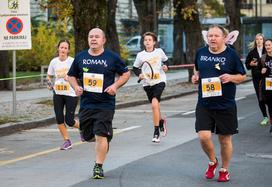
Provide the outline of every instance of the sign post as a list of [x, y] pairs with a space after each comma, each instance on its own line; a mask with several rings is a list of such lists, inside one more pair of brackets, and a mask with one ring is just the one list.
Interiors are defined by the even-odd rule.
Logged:
[[32, 45], [31, 44], [31, 36], [30, 13], [30, 0], [6, 0], [4, 1], [0, 1], [0, 50], [13, 50], [13, 58], [12, 62], [13, 74], [13, 115], [16, 115], [16, 50], [31, 49]]

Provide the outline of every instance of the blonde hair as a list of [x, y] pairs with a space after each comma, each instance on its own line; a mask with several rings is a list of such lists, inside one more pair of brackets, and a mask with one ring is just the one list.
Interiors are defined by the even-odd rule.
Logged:
[[263, 46], [265, 42], [265, 38], [263, 34], [262, 33], [258, 33], [257, 35], [256, 33], [255, 39], [251, 42], [248, 44], [248, 48], [251, 50], [257, 47], [256, 41], [256, 37], [261, 36], [263, 39]]

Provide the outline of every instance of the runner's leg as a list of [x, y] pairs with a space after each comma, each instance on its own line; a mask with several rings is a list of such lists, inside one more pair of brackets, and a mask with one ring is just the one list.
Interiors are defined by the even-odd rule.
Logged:
[[208, 157], [210, 161], [215, 162], [216, 162], [216, 157], [215, 152], [214, 145], [212, 141], [212, 135], [211, 131], [202, 130], [198, 132], [199, 139], [203, 150], [205, 152]]
[[232, 136], [230, 135], [218, 135], [219, 142], [221, 147], [221, 152], [222, 164], [222, 168], [228, 169], [230, 160], [231, 160], [233, 150], [232, 141]]

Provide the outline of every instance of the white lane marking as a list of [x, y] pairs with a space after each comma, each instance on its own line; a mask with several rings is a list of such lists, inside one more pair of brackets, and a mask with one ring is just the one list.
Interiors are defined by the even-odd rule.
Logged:
[[[58, 147], [56, 148], [48, 149], [44, 151], [42, 151], [35, 153], [23, 156], [8, 160], [0, 160], [0, 166], [2, 166], [10, 164], [29, 159], [40, 156], [46, 155], [60, 150], [60, 148]], [[127, 128], [116, 130], [114, 130], [114, 134], [119, 134], [123, 132], [131, 130], [137, 128], [142, 127], [140, 126], [132, 126]], [[86, 143], [87, 142], [83, 142], [79, 141], [72, 144], [73, 147]]]
[[[119, 109], [115, 111], [118, 111], [116, 112], [131, 113], [152, 113], [152, 110], [131, 110]], [[181, 113], [186, 111], [174, 110], [161, 110], [162, 113]]]
[[15, 152], [13, 151], [7, 150], [6, 148], [0, 148], [0, 154], [11, 154]]
[[116, 134], [127, 131], [135, 129], [140, 127], [142, 126], [132, 126], [127, 128], [121, 129], [116, 129], [114, 130], [114, 134]]
[[236, 100], [237, 101], [247, 98], [245, 97], [238, 97], [234, 99]]
[[[59, 132], [59, 129], [55, 128], [54, 129], [50, 128], [51, 129], [45, 128], [34, 128], [36, 129], [25, 130], [23, 131], [34, 132]], [[67, 131], [70, 132], [78, 132], [79, 134], [79, 130], [74, 128], [75, 129], [71, 128], [67, 128]]]
[[196, 112], [194, 111], [196, 110], [191, 110], [193, 111], [189, 111], [182, 114], [183, 115], [188, 115]]
[[[59, 132], [59, 131], [56, 127], [55, 129], [41, 128], [37, 128], [35, 129], [26, 130], [24, 131], [39, 132]], [[132, 126], [127, 128], [121, 129], [114, 129], [114, 131], [118, 132], [118, 133], [127, 131], [137, 128], [142, 127], [140, 126]], [[79, 132], [78, 129], [72, 128], [68, 128], [67, 131], [72, 132]]]
[[271, 154], [267, 154], [255, 153], [246, 153], [246, 156], [254, 158], [261, 158], [268, 159], [272, 159], [272, 155]]
[[245, 117], [238, 117], [238, 121], [245, 119], [247, 118]]

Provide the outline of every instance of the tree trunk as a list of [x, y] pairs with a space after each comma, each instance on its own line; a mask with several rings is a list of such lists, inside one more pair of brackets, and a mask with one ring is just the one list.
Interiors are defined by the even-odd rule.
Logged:
[[138, 16], [138, 20], [140, 29], [140, 33], [141, 37], [145, 32], [155, 32], [157, 35], [158, 33], [158, 17], [159, 13], [162, 9], [167, 1], [170, 1], [168, 0], [133, 0], [135, 5]]
[[[8, 78], [9, 76], [9, 66], [8, 51], [0, 51], [0, 78]], [[0, 90], [10, 89], [10, 81], [6, 80], [7, 81], [0, 81]]]
[[[184, 29], [186, 38], [186, 63], [191, 64], [193, 64], [197, 49], [201, 46], [202, 41], [201, 34], [201, 25], [199, 19], [199, 15], [197, 7], [197, 0], [186, 1], [182, 0], [180, 2], [183, 10], [182, 13], [182, 25], [184, 25]], [[191, 77], [193, 73], [193, 69], [188, 69], [189, 77], [188, 81], [191, 81]]]
[[232, 0], [224, 0], [224, 4], [227, 16], [227, 21], [228, 19], [227, 25], [227, 29], [229, 29], [229, 31], [237, 30], [240, 32], [239, 36], [237, 40], [234, 44], [235, 49], [237, 50], [238, 54], [241, 54], [241, 34], [241, 16], [240, 9], [241, 3], [240, 1]]
[[76, 53], [84, 49], [85, 49], [89, 48], [88, 41], [88, 34], [91, 28], [97, 27], [101, 28], [104, 31], [106, 32], [107, 19], [107, 0], [102, 0], [98, 1], [94, 0], [71, 0], [74, 9], [73, 20], [74, 27], [75, 45], [75, 51]]
[[173, 54], [173, 58], [172, 60], [174, 65], [183, 64], [187, 63], [185, 61], [183, 50], [184, 52], [183, 45], [183, 39], [184, 41], [183, 35], [184, 29], [182, 24], [181, 11], [180, 0], [174, 0], [173, 3], [175, 11], [174, 17], [173, 20], [173, 47], [174, 45]]
[[134, 0], [134, 5], [135, 5], [138, 16], [138, 19], [140, 27], [140, 33], [141, 35], [148, 31], [154, 32], [157, 30], [157, 26], [156, 24], [154, 28], [154, 23], [157, 23], [157, 16], [155, 16], [154, 11], [154, 7], [153, 0], [144, 0], [146, 1], [140, 0]]
[[115, 20], [116, 11], [117, 1], [118, 0], [109, 0], [107, 3], [108, 8], [108, 12], [107, 14], [108, 18], [106, 31], [106, 35], [107, 41], [106, 46], [110, 49], [114, 51], [119, 54], [120, 54], [120, 46], [117, 31]]

